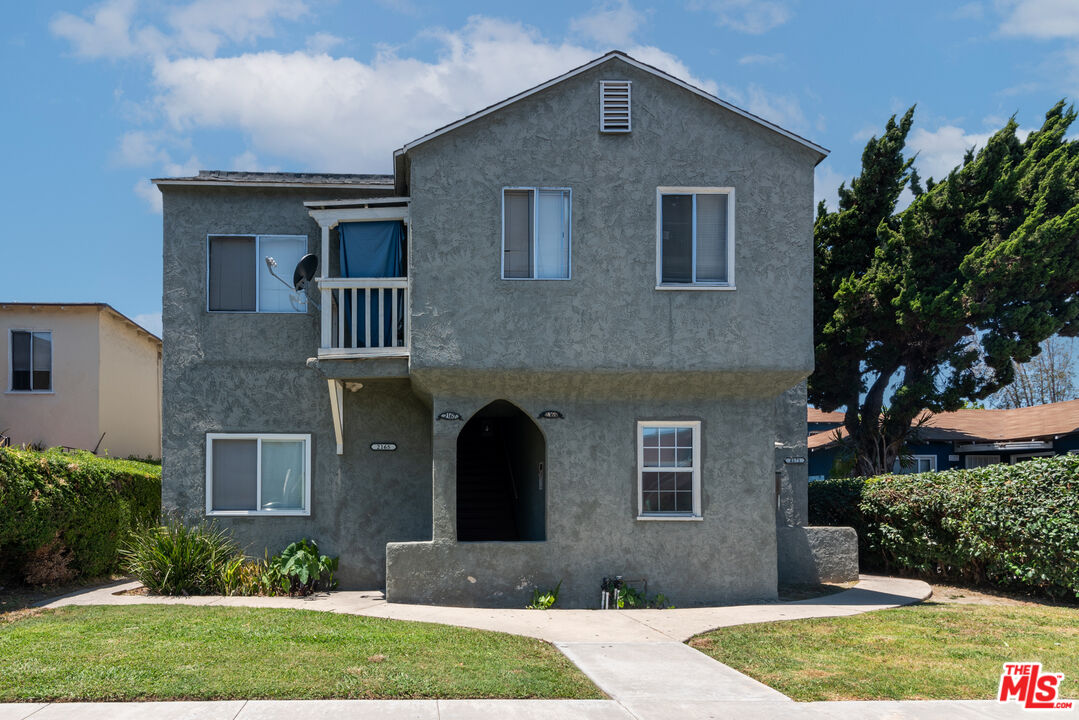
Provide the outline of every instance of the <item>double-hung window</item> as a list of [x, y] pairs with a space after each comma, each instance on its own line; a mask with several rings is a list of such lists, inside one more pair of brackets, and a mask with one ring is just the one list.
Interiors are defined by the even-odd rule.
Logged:
[[504, 188], [503, 193], [503, 236], [502, 279], [569, 279], [571, 251], [571, 191], [567, 188]]
[[234, 312], [270, 312], [281, 313], [304, 312], [305, 306], [295, 307], [290, 297], [292, 293], [289, 287], [271, 275], [265, 258], [272, 257], [277, 265], [276, 273], [287, 280], [291, 280], [294, 269], [307, 250], [307, 238], [303, 236], [261, 235], [211, 235], [208, 239], [208, 289], [207, 308], [211, 311]]
[[638, 422], [638, 518], [643, 519], [695, 519], [701, 517], [700, 479], [701, 446], [699, 421], [647, 422]]
[[49, 392], [53, 390], [51, 381], [52, 367], [52, 337], [50, 331], [12, 330], [9, 336], [10, 358], [10, 390], [14, 392]]
[[207, 515], [250, 515], [265, 514], [288, 515], [310, 515], [310, 501], [311, 436], [307, 434], [261, 434], [211, 433], [207, 435], [206, 498]]
[[657, 288], [699, 288], [734, 289], [734, 188], [659, 187], [657, 193]]

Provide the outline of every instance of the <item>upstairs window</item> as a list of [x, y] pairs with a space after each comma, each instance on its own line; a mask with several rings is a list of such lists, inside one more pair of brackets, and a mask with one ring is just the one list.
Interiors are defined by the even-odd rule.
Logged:
[[502, 279], [570, 279], [571, 210], [571, 191], [567, 188], [505, 188], [503, 192], [503, 250]]
[[277, 264], [276, 273], [290, 281], [295, 266], [307, 250], [307, 238], [303, 236], [257, 235], [221, 235], [208, 237], [208, 310], [220, 312], [262, 312], [291, 313], [304, 311], [294, 307], [290, 301], [290, 289], [270, 274], [265, 258], [273, 257]]
[[10, 390], [14, 392], [52, 392], [51, 380], [52, 350], [51, 331], [11, 330], [10, 335]]
[[660, 187], [657, 193], [658, 206], [657, 229], [657, 278], [660, 289], [693, 287], [724, 289], [734, 289], [734, 188], [664, 188]]

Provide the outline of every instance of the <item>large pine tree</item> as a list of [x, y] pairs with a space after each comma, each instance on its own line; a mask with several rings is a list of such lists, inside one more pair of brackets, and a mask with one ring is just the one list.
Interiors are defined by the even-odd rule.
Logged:
[[[1049, 335], [1079, 335], [1079, 142], [1064, 139], [1077, 113], [1061, 101], [1047, 113], [1042, 127], [1020, 142], [1014, 118], [939, 183], [929, 180], [923, 188], [904, 149], [915, 109], [889, 121], [882, 136], [869, 140], [863, 153], [861, 174], [839, 190], [839, 207], [832, 213], [821, 202], [815, 226], [815, 312], [816, 369], [809, 381], [809, 400], [825, 411], [846, 407], [845, 427], [858, 474], [871, 475], [891, 470], [922, 411], [951, 411], [989, 395], [1014, 379], [1013, 362], [1027, 362]], [[907, 186], [915, 198], [905, 210], [897, 212], [896, 203]]]

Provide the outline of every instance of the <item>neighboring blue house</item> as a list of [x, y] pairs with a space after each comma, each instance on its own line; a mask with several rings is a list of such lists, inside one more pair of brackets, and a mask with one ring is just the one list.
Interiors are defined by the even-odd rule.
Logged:
[[[1014, 463], [1033, 458], [1071, 453], [1079, 454], [1079, 400], [1006, 410], [966, 409], [934, 415], [917, 431], [916, 439], [907, 446], [908, 456], [902, 464], [897, 463], [896, 472], [910, 473], [976, 467], [1000, 463]], [[833, 474], [834, 465], [844, 451], [839, 440], [846, 435], [843, 425], [843, 412], [826, 413], [809, 407], [808, 418], [809, 480], [824, 479]]]

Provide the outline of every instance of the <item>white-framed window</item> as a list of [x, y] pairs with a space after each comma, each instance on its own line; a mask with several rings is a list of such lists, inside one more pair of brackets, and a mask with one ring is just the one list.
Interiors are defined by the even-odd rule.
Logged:
[[208, 433], [206, 455], [206, 515], [310, 515], [311, 434], [250, 433]]
[[207, 310], [213, 312], [256, 312], [287, 313], [306, 312], [306, 308], [292, 305], [290, 288], [270, 274], [266, 259], [271, 256], [277, 263], [277, 274], [290, 282], [295, 266], [307, 251], [307, 237], [290, 235], [220, 235], [207, 236]]
[[571, 188], [507, 187], [502, 190], [502, 279], [570, 279], [571, 247]]
[[24, 393], [53, 393], [52, 374], [52, 331], [24, 329], [12, 329], [9, 333], [9, 381], [8, 388], [10, 392]]
[[700, 468], [701, 458], [700, 421], [639, 421], [637, 425], [638, 469], [638, 520], [661, 519], [680, 520], [701, 518]]
[[1056, 455], [1056, 453], [1052, 451], [1045, 451], [1041, 452], [1037, 452], [1014, 454], [1010, 457], [1011, 464], [1015, 464], [1024, 461], [1036, 458], [1052, 457]]
[[657, 192], [657, 289], [702, 289], [733, 290], [735, 286], [735, 193], [734, 187], [658, 187]]
[[893, 466], [893, 473], [900, 474], [916, 474], [928, 472], [933, 472], [937, 470], [937, 455], [923, 455], [917, 454], [902, 458], [896, 460]]
[[993, 454], [989, 455], [964, 455], [964, 464], [966, 469], [978, 468], [1000, 463], [1001, 457], [999, 454]]

